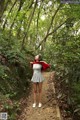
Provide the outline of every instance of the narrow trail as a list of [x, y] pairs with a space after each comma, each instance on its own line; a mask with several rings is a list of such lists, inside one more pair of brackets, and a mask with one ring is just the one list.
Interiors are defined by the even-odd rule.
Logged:
[[43, 73], [43, 74], [46, 79], [44, 83], [43, 84], [43, 89], [42, 100], [42, 104], [43, 104], [41, 108], [38, 108], [36, 105], [36, 108], [34, 108], [32, 107], [33, 99], [33, 95], [31, 90], [31, 92], [26, 102], [27, 102], [27, 104], [23, 110], [18, 120], [61, 120], [60, 116], [60, 112], [56, 101], [55, 94], [54, 81], [53, 83], [54, 76], [54, 72], [47, 72]]

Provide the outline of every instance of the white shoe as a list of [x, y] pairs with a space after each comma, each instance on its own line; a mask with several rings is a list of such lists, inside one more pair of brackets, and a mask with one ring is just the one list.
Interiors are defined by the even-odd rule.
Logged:
[[39, 103], [38, 107], [42, 107], [42, 103]]
[[36, 103], [33, 103], [33, 107], [36, 107]]

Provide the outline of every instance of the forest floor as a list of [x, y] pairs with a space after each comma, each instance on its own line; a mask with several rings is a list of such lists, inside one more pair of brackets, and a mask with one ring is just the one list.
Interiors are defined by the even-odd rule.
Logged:
[[43, 84], [43, 87], [42, 92], [43, 90], [42, 99], [42, 107], [40, 108], [36, 106], [35, 108], [32, 107], [33, 101], [33, 93], [32, 93], [33, 91], [31, 90], [28, 97], [26, 97], [24, 101], [24, 105], [22, 109], [22, 111], [18, 119], [19, 120], [62, 120], [60, 114], [59, 108], [56, 100], [55, 94], [54, 79], [54, 72], [44, 72], [43, 75], [45, 78], [46, 79]]

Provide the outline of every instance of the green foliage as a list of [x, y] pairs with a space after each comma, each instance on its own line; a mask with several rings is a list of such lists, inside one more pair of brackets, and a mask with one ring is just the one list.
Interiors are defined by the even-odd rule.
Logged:
[[[1, 60], [0, 69], [0, 89], [3, 94], [9, 94], [11, 93], [10, 97], [13, 97], [17, 95], [21, 90], [21, 92], [27, 89], [29, 82], [29, 80], [31, 72], [29, 63], [30, 55], [28, 54], [24, 51], [20, 52], [22, 51], [20, 50], [18, 42], [16, 44], [16, 39], [18, 38], [13, 37], [13, 36], [9, 38], [9, 35], [6, 34], [8, 33], [2, 32], [0, 34], [0, 53], [1, 51], [0, 56], [0, 62]], [[13, 93], [17, 92], [16, 93], [16, 94]]]
[[27, 49], [23, 51], [21, 51], [19, 42], [17, 42], [18, 40], [17, 38], [13, 36], [9, 37], [9, 33], [8, 35], [7, 32], [1, 31], [0, 36], [0, 93], [1, 91], [0, 96], [0, 102], [2, 106], [0, 109], [0, 111], [1, 111], [5, 112], [4, 111], [8, 112], [8, 117], [10, 120], [14, 120], [17, 119], [17, 114], [19, 114], [21, 110], [20, 109], [20, 105], [19, 100], [25, 91], [27, 93], [28, 88], [29, 86], [31, 75], [32, 72], [30, 66], [30, 62], [29, 64], [31, 57], [32, 59], [32, 55], [30, 55], [30, 52], [27, 52]]
[[8, 119], [13, 120], [17, 119], [17, 113], [20, 113], [21, 109], [20, 110], [20, 105], [19, 101], [13, 101], [9, 98], [9, 94], [3, 95], [0, 93], [0, 103], [2, 104], [0, 109], [0, 113], [1, 111], [5, 112], [4, 111], [8, 113]]
[[[67, 26], [64, 28], [63, 28], [59, 31], [52, 37], [52, 41], [48, 40], [48, 41], [44, 50], [44, 53], [45, 59], [48, 59], [48, 63], [49, 62], [53, 65], [51, 66], [55, 65], [56, 76], [57, 84], [60, 84], [62, 90], [61, 90], [59, 94], [61, 95], [60, 98], [65, 99], [65, 95], [66, 96], [66, 100], [68, 105], [71, 106], [73, 107], [71, 108], [70, 106], [69, 110], [73, 115], [74, 118], [75, 114], [77, 115], [76, 117], [78, 120], [77, 116], [80, 116], [79, 111], [80, 113], [80, 94], [79, 96], [80, 90], [80, 35], [78, 34], [76, 34], [76, 32], [75, 27], [73, 31], [72, 27], [73, 29], [73, 26], [69, 26], [69, 28], [67, 28]], [[75, 111], [76, 109], [76, 113]]]

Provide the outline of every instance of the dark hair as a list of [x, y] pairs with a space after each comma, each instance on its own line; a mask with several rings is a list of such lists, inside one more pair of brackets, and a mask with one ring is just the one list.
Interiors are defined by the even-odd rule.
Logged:
[[[43, 60], [42, 59], [42, 57], [40, 53], [39, 55], [39, 61]], [[34, 61], [36, 61], [35, 58]]]
[[39, 59], [41, 62], [42, 58], [41, 54], [39, 54], [39, 55]]

